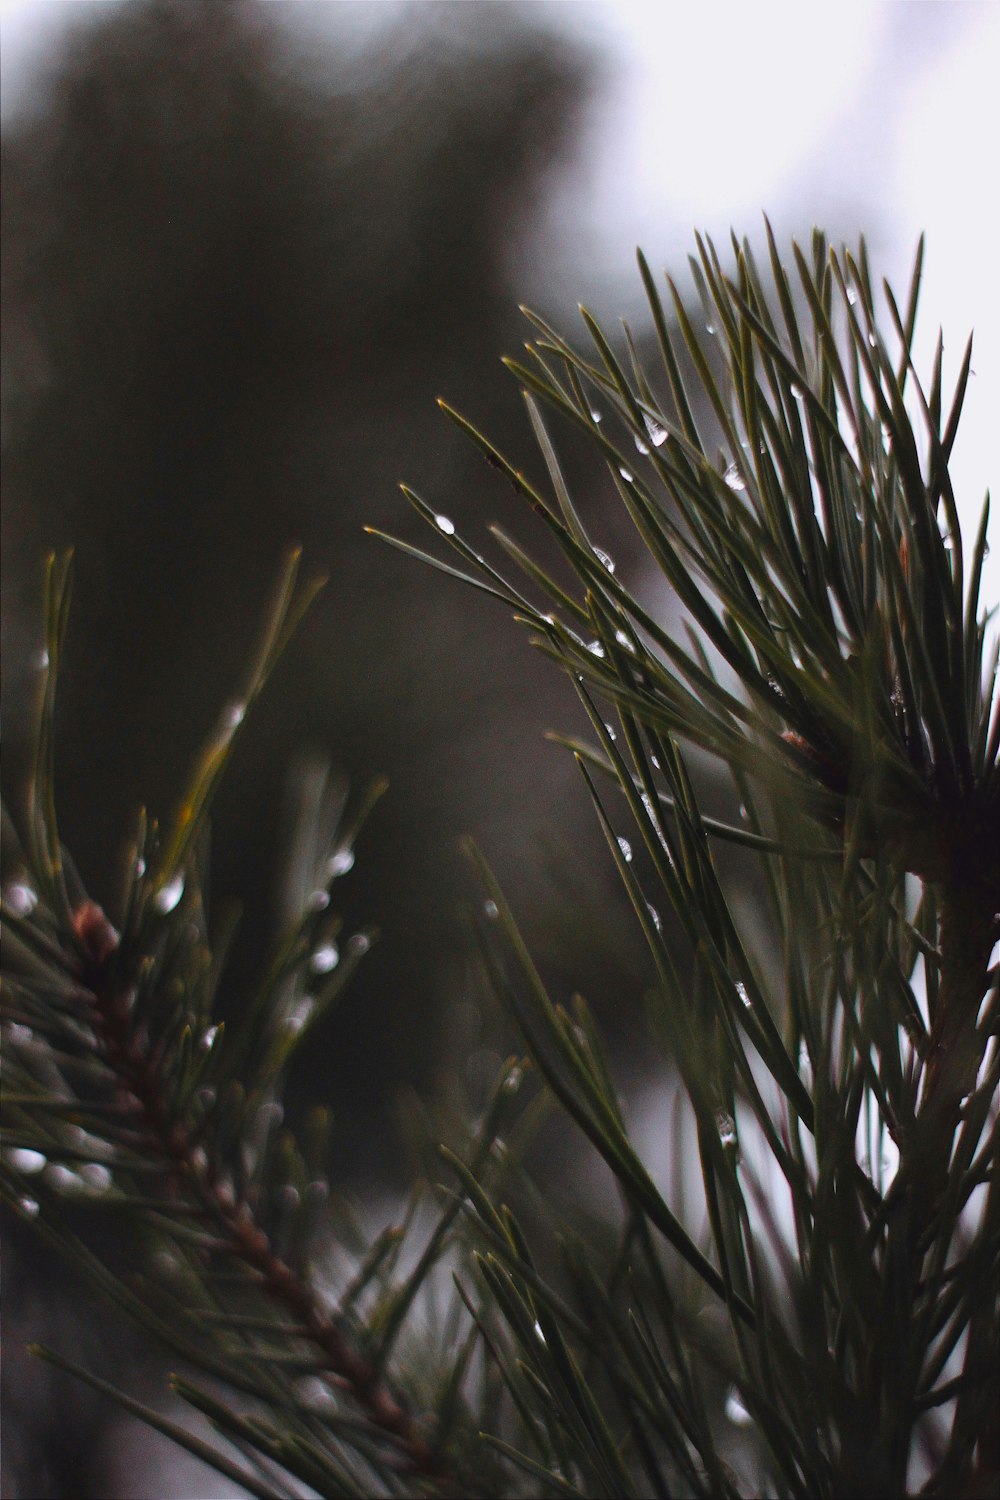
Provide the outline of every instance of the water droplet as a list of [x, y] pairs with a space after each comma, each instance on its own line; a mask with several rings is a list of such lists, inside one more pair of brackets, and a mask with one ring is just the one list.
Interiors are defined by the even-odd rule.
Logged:
[[705, 331], [709, 336], [714, 337], [717, 332], [716, 326], [711, 322], [707, 322], [705, 326]]
[[608, 736], [612, 741], [616, 741], [616, 733], [613, 727], [609, 724], [605, 723], [604, 727]]
[[519, 1089], [524, 1077], [524, 1069], [519, 1065], [515, 1065], [509, 1072], [504, 1080], [503, 1087], [504, 1092], [510, 1094], [514, 1093]]
[[647, 793], [641, 792], [641, 800], [661, 846], [669, 854], [669, 846], [659, 824], [652, 800]]
[[310, 895], [307, 902], [308, 909], [312, 911], [321, 911], [326, 909], [330, 903], [330, 895], [325, 889], [316, 889]]
[[877, 337], [874, 331], [869, 331], [867, 338], [869, 345], [873, 349], [877, 347]]
[[856, 290], [852, 287], [848, 287], [846, 290], [847, 303], [852, 306], [856, 305], [858, 298]]
[[485, 916], [490, 920], [495, 920], [498, 916], [498, 908], [496, 903], [491, 900], [486, 900], [483, 905], [483, 911]]
[[602, 644], [599, 640], [595, 639], [588, 644], [586, 649], [592, 654], [600, 658], [605, 657], [605, 650]]
[[598, 547], [594, 547], [593, 551], [595, 556], [598, 560], [606, 569], [609, 573], [614, 574], [615, 570], [615, 562], [607, 552]]
[[657, 932], [662, 933], [663, 929], [662, 919], [657, 909], [651, 904], [647, 902], [647, 910], [650, 917]]
[[631, 846], [628, 840], [623, 837], [619, 836], [617, 842], [626, 863], [631, 863], [633, 858], [633, 854]]
[[735, 1386], [731, 1386], [727, 1395], [725, 1403], [725, 1414], [729, 1421], [738, 1426], [747, 1426], [753, 1421], [744, 1404], [738, 1390]]
[[954, 548], [954, 542], [950, 533], [944, 532], [941, 536], [941, 540], [945, 551], [952, 551]]
[[536, 1335], [541, 1343], [545, 1344], [546, 1340], [542, 1329], [540, 1323], [536, 1320], [534, 1324], [534, 1330]]
[[234, 703], [226, 706], [222, 716], [224, 728], [231, 733], [242, 723], [246, 712], [246, 706], [242, 703]]
[[11, 1148], [7, 1153], [7, 1159], [14, 1168], [24, 1174], [28, 1175], [40, 1172], [47, 1164], [47, 1158], [43, 1153], [29, 1148]]
[[40, 1205], [35, 1199], [28, 1197], [23, 1197], [18, 1200], [18, 1206], [21, 1212], [31, 1219], [37, 1217], [40, 1211]]
[[453, 521], [448, 516], [441, 514], [435, 516], [435, 523], [440, 531], [446, 535], [453, 535], [455, 531], [455, 526]]
[[335, 852], [327, 864], [327, 872], [331, 878], [336, 878], [347, 873], [353, 868], [355, 861], [354, 849], [344, 848]]
[[236, 1196], [234, 1183], [230, 1177], [224, 1177], [215, 1184], [215, 1196], [218, 1203], [226, 1210], [235, 1208]]
[[634, 653], [634, 644], [624, 630], [619, 629], [615, 631], [615, 639], [617, 643], [625, 649]]
[[31, 1028], [18, 1022], [10, 1022], [8, 1029], [8, 1036], [10, 1041], [18, 1044], [25, 1045], [33, 1041], [34, 1034]]
[[169, 914], [178, 906], [184, 890], [185, 880], [184, 872], [179, 871], [168, 881], [160, 887], [154, 898], [154, 904], [157, 911], [162, 914]]
[[720, 1141], [724, 1149], [730, 1150], [737, 1146], [737, 1136], [735, 1123], [731, 1115], [723, 1110], [718, 1110], [716, 1118]]
[[112, 1186], [113, 1180], [112, 1174], [108, 1167], [100, 1163], [94, 1162], [87, 1162], [80, 1169], [80, 1175], [86, 1187], [96, 1192], [105, 1192]]
[[368, 952], [371, 946], [371, 940], [365, 933], [356, 933], [350, 940], [349, 948], [354, 956], [362, 956]]
[[135, 861], [134, 868], [135, 874], [137, 878], [141, 878], [146, 874], [147, 866], [146, 860], [141, 856], [137, 856]]
[[9, 885], [4, 893], [4, 900], [13, 913], [22, 917], [26, 917], [35, 909], [38, 900], [37, 895], [32, 887], [22, 882], [16, 882]]
[[301, 1032], [314, 1012], [316, 1004], [315, 998], [308, 994], [290, 1011], [285, 1021], [285, 1032], [295, 1035]]
[[792, 395], [795, 400], [800, 402], [805, 400], [805, 390], [798, 382], [792, 381], [790, 385], [790, 390]]
[[590, 415], [591, 419], [594, 424], [600, 424], [603, 419], [603, 415], [597, 408], [591, 408]]
[[628, 469], [623, 466], [619, 466], [619, 473], [623, 479], [628, 482], [632, 482], [634, 478], [633, 474]]
[[331, 972], [338, 964], [340, 955], [338, 947], [333, 942], [328, 942], [316, 949], [310, 957], [309, 966], [312, 971], [317, 974], [323, 974]]
[[651, 755], [650, 760], [653, 767], [658, 770], [661, 769], [659, 760], [655, 755]]
[[199, 1044], [202, 1050], [208, 1051], [212, 1048], [218, 1036], [220, 1029], [218, 1025], [213, 1025], [206, 1030], [202, 1036]]
[[31, 664], [34, 669], [41, 671], [47, 669], [50, 664], [50, 659], [48, 651], [43, 648], [35, 653], [31, 659]]
[[988, 541], [985, 541], [983, 548], [983, 557], [985, 558], [990, 555], [990, 545]]
[[60, 1163], [49, 1163], [45, 1171], [45, 1179], [52, 1187], [62, 1191], [71, 1192], [78, 1192], [82, 1190], [84, 1185], [81, 1179], [74, 1170]]
[[637, 452], [641, 456], [649, 455], [650, 449], [647, 443], [638, 435], [634, 435], [634, 441]]
[[744, 821], [749, 821], [750, 815], [749, 811], [745, 804], [740, 803], [738, 811], [739, 817]]
[[161, 1248], [153, 1252], [149, 1260], [150, 1267], [158, 1274], [172, 1279], [179, 1277], [182, 1273], [182, 1266], [179, 1258], [174, 1252]]
[[746, 487], [746, 483], [738, 467], [735, 463], [731, 463], [727, 468], [724, 474], [724, 482], [732, 491], [737, 492], [745, 491]]
[[657, 421], [646, 414], [644, 418], [650, 442], [654, 447], [659, 448], [667, 441], [668, 433], [666, 429]]
[[296, 1392], [298, 1400], [307, 1407], [313, 1410], [330, 1410], [337, 1406], [337, 1400], [327, 1384], [317, 1376], [311, 1376], [296, 1382]]
[[744, 1008], [748, 1010], [752, 1009], [752, 1002], [745, 985], [741, 981], [736, 983], [735, 988], [737, 996]]

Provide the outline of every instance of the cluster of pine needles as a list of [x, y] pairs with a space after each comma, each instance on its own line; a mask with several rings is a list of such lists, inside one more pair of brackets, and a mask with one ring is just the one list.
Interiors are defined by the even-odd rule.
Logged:
[[[444, 1147], [398, 1223], [370, 1236], [331, 1186], [329, 1117], [317, 1109], [296, 1134], [283, 1121], [284, 1081], [299, 1046], [314, 1043], [373, 935], [342, 933], [336, 891], [381, 784], [341, 807], [320, 777], [307, 787], [295, 878], [300, 910], [233, 1025], [216, 1016], [229, 934], [210, 926], [203, 901], [207, 814], [236, 737], [312, 594], [290, 558], [244, 689], [224, 711], [172, 822], [140, 821], [115, 912], [93, 903], [59, 838], [54, 784], [54, 700], [71, 592], [68, 559], [49, 563], [35, 765], [22, 814], [5, 820], [3, 1010], [2, 1200], [176, 1361], [173, 1390], [198, 1419], [146, 1407], [52, 1350], [40, 1349], [256, 1496], [842, 1496], [989, 1494], [1000, 1475], [1000, 1188], [998, 1184], [1000, 817], [998, 658], [979, 599], [990, 507], [964, 539], [949, 468], [970, 370], [971, 343], [946, 402], [940, 340], [926, 384], [912, 364], [922, 249], [904, 302], [874, 285], [865, 252], [832, 252], [821, 234], [786, 267], [768, 228], [766, 282], [747, 242], [732, 241], [730, 265], [702, 238], [690, 266], [703, 311], [696, 319], [669, 277], [667, 303], [640, 256], [655, 338], [653, 361], [625, 326], [619, 350], [585, 309], [586, 352], [536, 317], [527, 362], [511, 362], [549, 478], [542, 489], [448, 407], [540, 528], [536, 556], [495, 527], [490, 559], [410, 488], [404, 492], [438, 539], [433, 552], [386, 539], [505, 605], [567, 677], [593, 728], [590, 741], [565, 738], [650, 952], [647, 1036], [684, 1108], [675, 1137], [690, 1191], [674, 1202], [642, 1157], [599, 1030], [585, 1002], [551, 996], [483, 855], [469, 847], [482, 894], [477, 936], [488, 974], [517, 1040], [485, 1110]], [[594, 543], [558, 459], [559, 432], [585, 442], [675, 603], [667, 624]], [[533, 1111], [546, 1100], [564, 1113], [615, 1189], [616, 1212], [600, 1217], [557, 1196], [528, 1149]], [[727, 845], [752, 862], [765, 916], [753, 925], [727, 887]], [[112, 1266], [87, 1237], [88, 1223], [127, 1225], [130, 1267]], [[732, 785], [733, 822], [700, 811], [706, 766]]]

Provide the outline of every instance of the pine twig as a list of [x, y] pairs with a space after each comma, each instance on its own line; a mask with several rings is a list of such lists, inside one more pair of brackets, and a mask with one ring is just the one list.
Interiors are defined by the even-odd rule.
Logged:
[[238, 1199], [217, 1169], [209, 1137], [196, 1145], [185, 1125], [175, 1117], [164, 1097], [155, 1057], [148, 1054], [130, 1022], [130, 995], [116, 971], [115, 959], [119, 946], [118, 935], [99, 906], [88, 900], [73, 913], [73, 924], [83, 955], [78, 979], [92, 997], [92, 1022], [97, 1042], [117, 1080], [123, 1101], [136, 1111], [148, 1134], [148, 1146], [170, 1164], [163, 1211], [171, 1211], [170, 1195], [193, 1198], [217, 1229], [217, 1244], [246, 1265], [321, 1351], [335, 1384], [349, 1395], [398, 1451], [400, 1471], [432, 1482], [446, 1494], [454, 1485], [441, 1458], [419, 1432], [413, 1415], [374, 1368], [354, 1349], [297, 1273], [277, 1254], [246, 1198]]

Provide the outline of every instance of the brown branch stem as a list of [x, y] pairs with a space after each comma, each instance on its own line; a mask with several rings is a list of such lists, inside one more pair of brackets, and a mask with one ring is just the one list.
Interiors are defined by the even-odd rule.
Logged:
[[237, 1200], [226, 1182], [221, 1181], [210, 1151], [197, 1144], [188, 1128], [173, 1115], [164, 1098], [155, 1057], [145, 1049], [131, 1021], [128, 991], [111, 981], [111, 959], [117, 947], [117, 935], [95, 904], [86, 902], [87, 909], [74, 924], [86, 955], [81, 976], [93, 998], [92, 1024], [103, 1045], [106, 1061], [126, 1095], [137, 1101], [149, 1135], [149, 1144], [172, 1163], [178, 1179], [185, 1183], [220, 1229], [218, 1247], [228, 1249], [256, 1272], [264, 1286], [321, 1351], [333, 1382], [347, 1393], [397, 1448], [404, 1471], [432, 1480], [443, 1494], [453, 1489], [440, 1457], [418, 1431], [414, 1415], [389, 1389], [377, 1370], [349, 1343], [308, 1286], [276, 1252], [246, 1199]]
[[923, 1210], [917, 1215], [926, 1230], [946, 1184], [952, 1150], [961, 1119], [964, 1099], [974, 1087], [985, 1043], [977, 1027], [980, 1009], [987, 991], [989, 958], [995, 938], [994, 927], [997, 892], [971, 881], [943, 890], [940, 897], [940, 979], [926, 1061], [922, 1099], [910, 1154], [918, 1170], [914, 1180], [914, 1193]]
[[[989, 960], [996, 937], [996, 914], [1000, 899], [995, 869], [972, 866], [959, 877], [939, 886], [940, 967], [938, 988], [931, 1025], [919, 1111], [903, 1153], [899, 1179], [907, 1228], [904, 1238], [905, 1271], [914, 1305], [919, 1305], [928, 1255], [944, 1266], [955, 1227], [944, 1210], [955, 1143], [961, 1126], [965, 1098], [973, 1091], [985, 1051], [988, 1027], [980, 1026], [980, 1014], [989, 986]], [[948, 1449], [924, 1491], [929, 1494], [961, 1493], [971, 1474], [978, 1439], [983, 1460], [986, 1413], [993, 1397], [989, 1380], [983, 1378], [982, 1362], [970, 1337]]]

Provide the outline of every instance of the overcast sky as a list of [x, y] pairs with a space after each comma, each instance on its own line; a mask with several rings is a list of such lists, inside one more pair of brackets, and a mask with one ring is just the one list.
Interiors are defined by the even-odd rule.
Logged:
[[[965, 521], [970, 528], [988, 484], [997, 477], [997, 414], [1000, 410], [1000, 279], [997, 275], [998, 191], [996, 78], [1000, 65], [1000, 5], [988, 0], [754, 0], [750, 3], [656, 0], [550, 0], [533, 8], [541, 19], [564, 26], [598, 49], [610, 66], [577, 151], [576, 167], [551, 199], [542, 242], [532, 242], [517, 264], [529, 299], [543, 267], [558, 264], [575, 300], [587, 300], [605, 319], [630, 309], [634, 247], [641, 243], [654, 265], [683, 265], [695, 226], [725, 238], [731, 225], [754, 237], [764, 208], [780, 230], [805, 235], [814, 221], [850, 238], [865, 228], [877, 266], [901, 283], [922, 228], [928, 243], [922, 332], [923, 368], [939, 323], [945, 328], [946, 372], [954, 376], [968, 330], [976, 328], [975, 369], [954, 468]], [[6, 123], [31, 104], [38, 72], [66, 26], [128, 0], [0, 0], [3, 117]], [[322, 30], [327, 21], [368, 33], [401, 9], [397, 3], [341, 4], [336, 0], [270, 0], [294, 24]], [[1000, 602], [1000, 530], [995, 522], [985, 599]]]
[[[896, 284], [904, 283], [921, 230], [928, 235], [917, 369], [926, 370], [939, 325], [945, 330], [945, 376], [954, 378], [968, 333], [975, 329], [974, 370], [953, 467], [966, 530], [975, 526], [987, 486], [997, 486], [1000, 397], [1000, 228], [997, 79], [1000, 68], [1000, 5], [993, 3], [887, 3], [883, 0], [670, 4], [649, 0], [610, 0], [606, 5], [565, 5], [589, 37], [609, 37], [621, 69], [594, 116], [585, 169], [559, 201], [561, 235], [578, 234], [580, 264], [601, 268], [595, 294], [613, 266], [629, 266], [638, 242], [655, 263], [684, 263], [694, 226], [726, 239], [730, 228], [757, 237], [763, 208], [780, 230], [805, 236], [815, 221], [850, 239], [864, 229], [877, 267]], [[1000, 526], [994, 518], [983, 601], [1000, 603]]]

